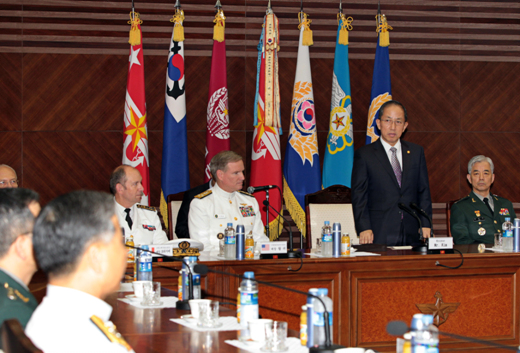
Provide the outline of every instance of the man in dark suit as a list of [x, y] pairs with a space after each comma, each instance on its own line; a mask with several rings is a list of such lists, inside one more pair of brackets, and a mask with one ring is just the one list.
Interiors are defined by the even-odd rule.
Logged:
[[177, 238], [190, 238], [189, 234], [188, 221], [188, 216], [191, 202], [195, 196], [202, 193], [212, 187], [210, 186], [213, 182], [213, 180], [208, 181], [208, 182], [188, 190], [184, 193], [183, 200], [177, 216], [175, 231]]
[[[399, 139], [408, 126], [406, 109], [401, 103], [391, 100], [381, 106], [376, 122], [382, 137], [375, 142], [362, 147], [355, 151], [352, 177], [352, 200], [356, 229], [360, 239], [360, 244], [373, 243], [391, 245], [419, 245], [418, 222], [414, 217], [398, 208], [398, 204], [402, 203], [407, 206], [413, 202], [431, 216], [432, 210], [428, 176], [424, 152], [421, 146], [408, 142]], [[423, 227], [423, 237], [430, 237], [430, 228]], [[423, 225], [429, 225], [429, 221], [424, 217], [419, 215]]]

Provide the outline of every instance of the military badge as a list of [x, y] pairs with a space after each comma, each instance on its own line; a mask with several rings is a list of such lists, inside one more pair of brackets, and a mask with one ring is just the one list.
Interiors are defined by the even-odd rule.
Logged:
[[487, 233], [486, 232], [485, 228], [481, 227], [478, 229], [478, 234], [481, 236], [483, 236]]
[[250, 204], [249, 206], [239, 207], [240, 211], [242, 215], [242, 217], [247, 217], [256, 216], [256, 215], [254, 211], [252, 206]]
[[218, 233], [217, 236], [218, 239], [220, 240], [224, 239], [224, 234], [222, 233]]
[[503, 216], [509, 216], [510, 214], [507, 208], [501, 208], [499, 214]]
[[156, 229], [157, 228], [153, 225], [143, 225], [143, 228], [148, 230], [151, 231], [155, 231]]
[[482, 216], [480, 215], [480, 211], [478, 210], [476, 210], [474, 211], [477, 217], [478, 217]]

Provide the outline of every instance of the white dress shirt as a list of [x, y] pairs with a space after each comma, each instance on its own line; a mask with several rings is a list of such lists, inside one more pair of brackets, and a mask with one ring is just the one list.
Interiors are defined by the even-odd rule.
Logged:
[[117, 343], [110, 341], [107, 337], [90, 319], [94, 314], [105, 322], [107, 326], [111, 326], [109, 319], [112, 312], [112, 307], [102, 300], [91, 295], [75, 289], [51, 285], [48, 285], [46, 295], [41, 303], [34, 312], [26, 328], [26, 334], [32, 340], [34, 344], [46, 353], [103, 353], [107, 352], [122, 353], [134, 352]]
[[124, 229], [124, 233], [126, 238], [133, 235], [135, 245], [154, 244], [162, 244], [168, 241], [166, 234], [163, 230], [159, 217], [156, 211], [151, 209], [147, 206], [143, 206], [135, 203], [130, 209], [130, 216], [133, 222], [131, 230], [126, 219], [127, 214], [124, 207], [114, 200], [116, 207], [116, 213], [120, 224]]
[[255, 241], [267, 242], [268, 240], [264, 233], [264, 228], [258, 204], [254, 196], [247, 193], [238, 191], [230, 193], [225, 191], [215, 184], [212, 189], [196, 196], [191, 203], [189, 213], [188, 222], [190, 233], [190, 238], [200, 241], [204, 244], [204, 251], [219, 250], [219, 240], [216, 234], [223, 233], [228, 223], [232, 223], [235, 230], [238, 224], [244, 225], [246, 235], [252, 231], [253, 237]]

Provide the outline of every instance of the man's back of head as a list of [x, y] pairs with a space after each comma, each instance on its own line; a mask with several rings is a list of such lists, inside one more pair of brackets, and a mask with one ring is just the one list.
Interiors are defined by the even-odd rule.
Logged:
[[99, 298], [102, 298], [117, 288], [126, 266], [126, 255], [112, 197], [107, 193], [80, 190], [60, 196], [48, 203], [43, 209], [35, 225], [34, 238], [34, 246], [35, 254], [41, 269], [48, 275], [50, 284], [55, 284], [80, 290]]

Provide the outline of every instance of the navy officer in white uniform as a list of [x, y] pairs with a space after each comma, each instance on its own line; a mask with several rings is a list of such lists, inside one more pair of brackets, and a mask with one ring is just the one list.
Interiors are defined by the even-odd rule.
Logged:
[[252, 232], [254, 240], [264, 242], [270, 241], [265, 235], [259, 206], [254, 196], [242, 191], [244, 179], [244, 164], [241, 156], [232, 151], [223, 151], [214, 156], [210, 163], [210, 171], [215, 184], [212, 189], [206, 191], [196, 196], [190, 204], [189, 218], [188, 222], [189, 226], [190, 238], [200, 241], [204, 244], [204, 251], [219, 250], [219, 240], [216, 236], [220, 233], [224, 234], [227, 223], [232, 223], [235, 230], [238, 224], [244, 225], [246, 235]]
[[159, 244], [166, 243], [168, 239], [163, 229], [158, 215], [154, 208], [139, 204], [143, 195], [142, 176], [138, 170], [128, 165], [121, 165], [112, 172], [110, 179], [110, 188], [115, 200], [116, 210], [117, 217], [126, 237], [133, 235], [135, 245], [150, 244]]
[[47, 353], [91, 353], [95, 352], [126, 353], [134, 352], [109, 320], [113, 308], [102, 299], [119, 288], [119, 283], [126, 269], [127, 251], [121, 240], [122, 234], [115, 212], [114, 202], [108, 193], [81, 190], [60, 196], [47, 204], [36, 221], [33, 234], [34, 253], [40, 268], [48, 277], [47, 292], [42, 302], [36, 309], [28, 323], [26, 333], [37, 347]]

